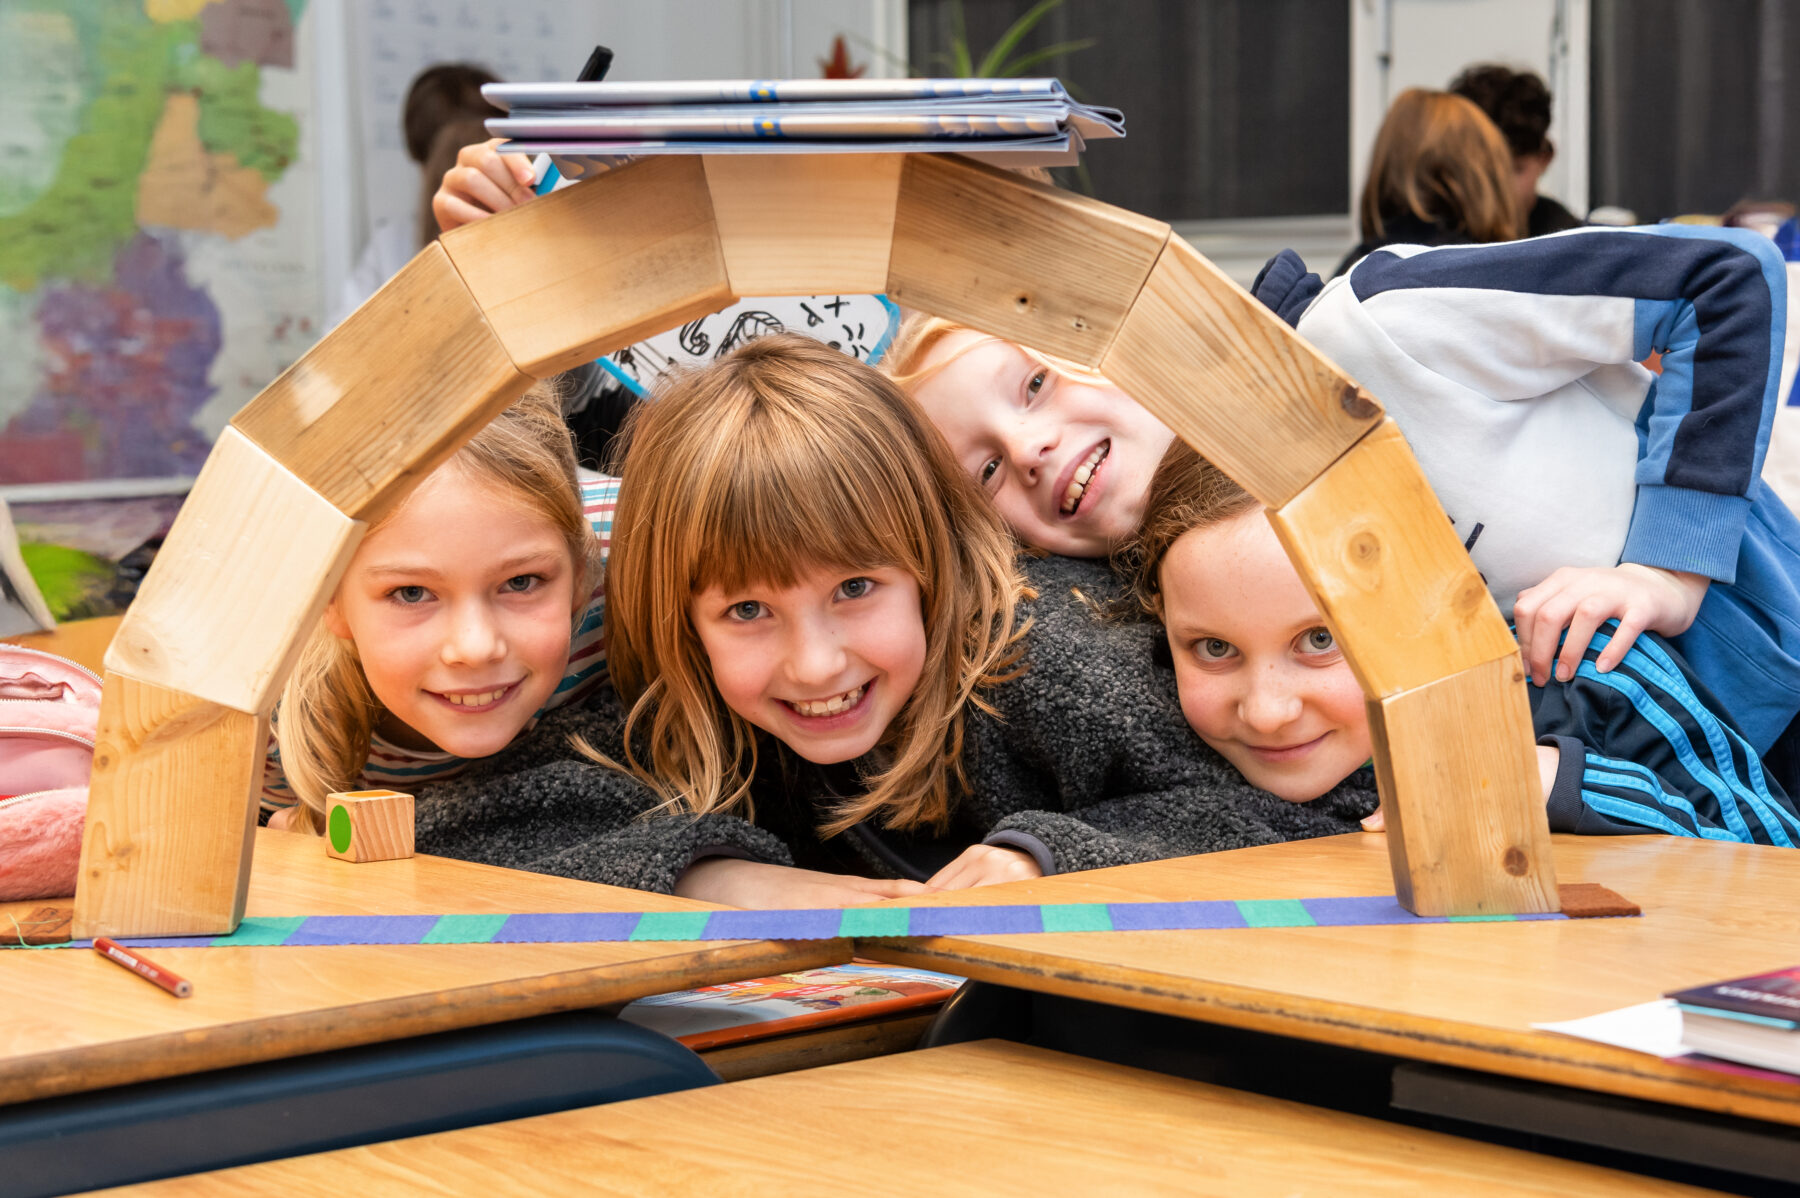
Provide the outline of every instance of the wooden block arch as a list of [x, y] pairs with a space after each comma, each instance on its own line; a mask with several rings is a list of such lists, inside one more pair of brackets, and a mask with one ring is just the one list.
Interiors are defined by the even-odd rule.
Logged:
[[363, 529], [536, 379], [752, 295], [867, 289], [1101, 370], [1257, 496], [1340, 641], [1369, 701], [1397, 892], [1421, 915], [1554, 911], [1557, 894], [1516, 646], [1400, 434], [1363, 390], [1162, 223], [950, 155], [653, 157], [443, 236], [241, 411], [219, 444], [111, 650], [77, 899], [77, 936], [229, 932], [242, 916], [267, 718], [299, 644], [322, 609]]

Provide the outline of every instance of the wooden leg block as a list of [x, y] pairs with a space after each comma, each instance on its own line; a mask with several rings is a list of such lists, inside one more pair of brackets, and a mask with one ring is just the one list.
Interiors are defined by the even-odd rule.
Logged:
[[218, 440], [105, 656], [110, 671], [249, 713], [271, 710], [297, 653], [317, 621], [366, 527], [338, 510], [235, 429], [227, 428]]
[[1558, 898], [1544, 798], [1536, 758], [1522, 663], [1516, 654], [1367, 705], [1396, 892], [1402, 904], [1418, 915], [1475, 915], [1556, 911]]
[[901, 164], [904, 154], [710, 155], [703, 162], [731, 289], [738, 296], [878, 293], [886, 289]]
[[343, 512], [359, 519], [375, 520], [534, 381], [516, 369], [440, 245], [428, 246], [370, 299], [239, 412], [231, 423]]
[[1278, 508], [1313, 480], [1381, 418], [1380, 406], [1285, 323], [1178, 236], [1172, 235], [1101, 364], [1099, 370], [1268, 507]]
[[699, 157], [670, 156], [645, 159], [445, 234], [440, 241], [513, 360], [529, 374], [544, 378], [728, 305], [735, 299], [718, 238], [705, 171]]
[[1333, 631], [1366, 694], [1379, 698], [1406, 691], [1484, 662], [1518, 656], [1518, 645], [1396, 426], [1387, 419], [1292, 500], [1268, 514], [1272, 525]]
[[326, 839], [327, 856], [353, 862], [365, 862], [401, 859], [413, 856], [415, 840], [414, 796], [389, 790], [332, 792], [326, 797]]
[[886, 291], [893, 300], [1090, 367], [1098, 365], [1169, 237], [1167, 224], [955, 156], [921, 154], [904, 156]]
[[109, 673], [105, 680], [77, 888], [74, 933], [77, 937], [224, 934], [234, 930], [243, 914], [268, 730], [267, 717], [232, 710], [196, 697]]

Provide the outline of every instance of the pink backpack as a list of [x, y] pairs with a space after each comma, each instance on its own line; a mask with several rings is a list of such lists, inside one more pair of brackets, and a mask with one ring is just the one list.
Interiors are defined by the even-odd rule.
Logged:
[[68, 896], [74, 894], [102, 688], [100, 679], [82, 666], [51, 653], [0, 643], [0, 901]]

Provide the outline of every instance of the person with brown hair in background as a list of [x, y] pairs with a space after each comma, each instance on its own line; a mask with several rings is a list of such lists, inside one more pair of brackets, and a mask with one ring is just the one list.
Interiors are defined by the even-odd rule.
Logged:
[[354, 310], [439, 233], [432, 209], [432, 198], [441, 177], [454, 163], [459, 147], [485, 137], [484, 119], [504, 114], [481, 96], [482, 85], [501, 81], [485, 68], [465, 63], [439, 63], [424, 69], [410, 84], [402, 111], [401, 127], [408, 155], [421, 168], [421, 197], [411, 221], [380, 220], [373, 229], [329, 316], [333, 326]]
[[1391, 244], [1446, 245], [1508, 241], [1520, 237], [1522, 226], [1513, 189], [1511, 154], [1499, 130], [1472, 101], [1452, 93], [1415, 88], [1402, 92], [1391, 105], [1376, 138], [1359, 208], [1362, 241], [1339, 264], [1334, 277], [1377, 248]]
[[1479, 64], [1467, 68], [1450, 84], [1450, 91], [1474, 102], [1492, 120], [1505, 138], [1512, 155], [1515, 202], [1525, 219], [1525, 236], [1538, 236], [1581, 226], [1584, 222], [1553, 198], [1537, 194], [1538, 182], [1555, 157], [1555, 146], [1547, 136], [1551, 121], [1551, 95], [1543, 79], [1531, 71], [1519, 72], [1497, 64]]

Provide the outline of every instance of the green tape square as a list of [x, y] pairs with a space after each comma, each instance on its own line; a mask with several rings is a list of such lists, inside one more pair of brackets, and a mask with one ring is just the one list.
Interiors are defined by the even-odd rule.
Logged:
[[1043, 929], [1046, 933], [1059, 932], [1112, 931], [1113, 927], [1111, 916], [1106, 904], [1046, 904], [1041, 907]]
[[490, 942], [510, 916], [505, 913], [487, 913], [483, 914], [448, 914], [441, 916], [421, 940], [420, 944], [461, 944]]
[[1247, 926], [1254, 928], [1305, 927], [1316, 926], [1316, 922], [1304, 907], [1302, 900], [1294, 899], [1278, 900], [1239, 900], [1235, 903]]
[[861, 938], [902, 937], [909, 935], [911, 910], [903, 908], [850, 907], [843, 911], [839, 933], [841, 937]]
[[642, 914], [630, 937], [630, 941], [689, 941], [701, 939], [711, 913], [707, 911], [677, 911], [673, 912], [647, 912]]
[[1508, 922], [1515, 921], [1515, 915], [1508, 913], [1500, 913], [1496, 914], [1452, 915], [1446, 917], [1448, 922]]
[[247, 946], [270, 946], [283, 944], [304, 921], [306, 916], [287, 917], [245, 917], [235, 932], [211, 941], [212, 947]]

